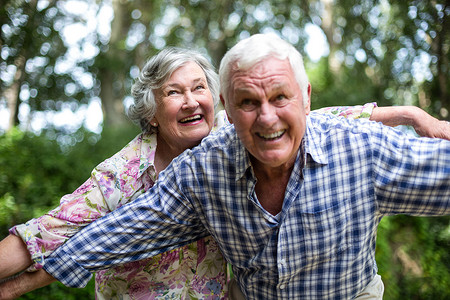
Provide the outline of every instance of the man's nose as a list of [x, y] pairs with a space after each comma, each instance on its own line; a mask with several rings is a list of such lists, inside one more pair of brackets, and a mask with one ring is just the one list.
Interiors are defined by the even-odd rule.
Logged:
[[270, 127], [276, 123], [278, 119], [276, 108], [269, 104], [269, 103], [265, 103], [261, 105], [259, 110], [258, 119], [257, 119], [261, 126]]

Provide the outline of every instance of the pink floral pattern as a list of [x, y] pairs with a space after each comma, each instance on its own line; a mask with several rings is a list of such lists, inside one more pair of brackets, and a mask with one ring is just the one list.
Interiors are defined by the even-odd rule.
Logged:
[[[120, 151], [110, 158], [101, 163], [93, 170], [89, 179], [71, 194], [62, 197], [59, 206], [42, 216], [11, 228], [10, 232], [21, 237], [26, 244], [34, 262], [28, 272], [42, 268], [48, 255], [85, 226], [128, 202], [132, 201], [152, 187], [156, 177], [156, 172], [153, 164], [156, 147], [156, 135], [152, 135], [141, 133]], [[227, 284], [230, 273], [217, 245], [210, 236], [196, 242], [141, 261], [121, 265], [110, 269], [97, 272], [95, 276], [96, 299], [227, 299]], [[369, 111], [369, 118], [374, 104], [369, 107], [350, 107], [329, 109], [322, 112], [346, 116], [358, 116]], [[217, 113], [215, 130], [228, 122], [225, 112]]]
[[325, 107], [314, 111], [320, 113], [326, 113], [334, 115], [351, 119], [365, 118], [369, 118], [372, 114], [373, 109], [378, 106], [377, 105], [376, 102], [368, 103], [363, 105], [351, 106], [345, 106]]

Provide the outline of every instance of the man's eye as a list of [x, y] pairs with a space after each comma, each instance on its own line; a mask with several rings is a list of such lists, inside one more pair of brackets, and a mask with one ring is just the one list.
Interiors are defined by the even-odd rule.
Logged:
[[254, 102], [252, 100], [248, 99], [244, 99], [241, 103], [241, 105], [246, 106], [254, 105]]
[[287, 102], [288, 98], [283, 94], [278, 94], [280, 95], [276, 96], [272, 102], [275, 105], [280, 106], [284, 106]]
[[240, 103], [241, 108], [246, 111], [254, 109], [256, 106], [256, 102], [250, 99], [243, 99]]

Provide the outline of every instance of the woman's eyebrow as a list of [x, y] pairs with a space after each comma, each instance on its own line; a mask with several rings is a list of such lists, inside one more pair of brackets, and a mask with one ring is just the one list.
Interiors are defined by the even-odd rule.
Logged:
[[[177, 88], [181, 86], [181, 84], [177, 82], [170, 82], [166, 84], [162, 87], [163, 89], [170, 88]], [[195, 84], [199, 82], [207, 82], [205, 78], [201, 77], [199, 77], [194, 79], [191, 81]]]

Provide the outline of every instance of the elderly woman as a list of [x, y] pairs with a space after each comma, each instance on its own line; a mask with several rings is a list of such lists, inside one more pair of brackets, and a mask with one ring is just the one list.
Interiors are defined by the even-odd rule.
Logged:
[[[33, 261], [21, 259], [25, 266], [33, 262], [33, 268], [38, 269], [42, 267], [45, 257], [83, 227], [130, 201], [134, 200], [152, 186], [158, 175], [172, 160], [186, 149], [196, 146], [214, 127], [214, 107], [219, 101], [219, 89], [217, 75], [208, 60], [198, 53], [184, 49], [171, 48], [162, 51], [147, 62], [132, 89], [134, 101], [128, 112], [130, 118], [141, 124], [142, 132], [122, 150], [96, 167], [88, 180], [73, 193], [62, 198], [59, 206], [43, 216], [12, 228], [10, 233], [21, 238], [25, 243]], [[200, 237], [197, 242], [136, 263], [128, 264], [95, 273], [96, 299], [122, 298], [126, 295], [134, 299], [173, 298], [205, 298], [209, 296], [224, 298], [226, 294], [226, 264], [215, 242], [210, 237]], [[218, 116], [218, 122], [223, 123], [225, 118], [223, 113]]]
[[[46, 256], [85, 226], [128, 202], [132, 201], [151, 187], [162, 170], [178, 155], [186, 149], [196, 146], [214, 127], [218, 127], [227, 122], [225, 114], [220, 111], [214, 120], [214, 106], [218, 103], [219, 91], [217, 76], [209, 62], [197, 52], [176, 48], [169, 48], [162, 51], [147, 62], [132, 89], [134, 103], [129, 110], [129, 117], [141, 125], [143, 131], [122, 150], [96, 167], [87, 181], [73, 193], [62, 198], [59, 206], [45, 215], [12, 228], [8, 237], [0, 243], [0, 279], [12, 275], [31, 265], [30, 270], [42, 268]], [[228, 281], [226, 264], [214, 240], [209, 236], [200, 236], [198, 241], [177, 249], [172, 249], [153, 258], [123, 265], [95, 273], [96, 299], [161, 299], [172, 298], [181, 299], [226, 298]], [[384, 109], [370, 103], [363, 106], [326, 109], [322, 112], [351, 117], [369, 117], [395, 125], [408, 123], [409, 114], [420, 117], [412, 120], [422, 120], [413, 124], [422, 124], [421, 131], [425, 120], [436, 121], [429, 116], [423, 117], [423, 113], [414, 108]], [[24, 273], [16, 279], [0, 285], [0, 297], [13, 297], [53, 282], [43, 270], [33, 273]], [[433, 135], [433, 131], [424, 134]]]

